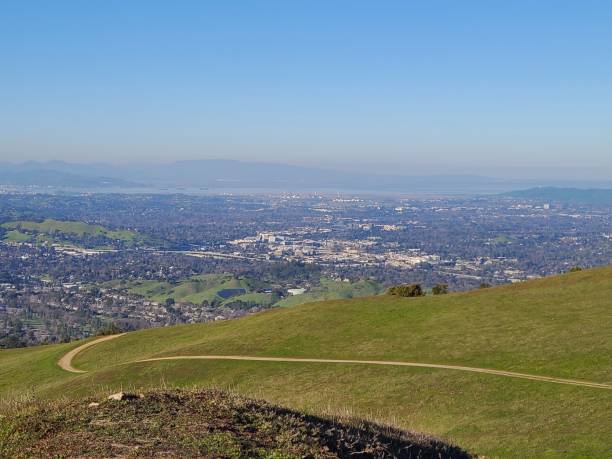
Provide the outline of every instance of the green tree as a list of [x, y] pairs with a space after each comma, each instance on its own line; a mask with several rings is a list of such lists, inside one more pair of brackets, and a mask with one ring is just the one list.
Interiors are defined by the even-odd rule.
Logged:
[[403, 284], [401, 285], [393, 286], [388, 289], [387, 294], [405, 297], [415, 297], [424, 296], [425, 294], [420, 284]]

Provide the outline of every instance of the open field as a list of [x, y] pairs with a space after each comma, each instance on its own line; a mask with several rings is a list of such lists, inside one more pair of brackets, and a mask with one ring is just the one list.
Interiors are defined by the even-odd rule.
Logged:
[[610, 457], [612, 442], [610, 435], [612, 393], [610, 389], [574, 386], [438, 368], [397, 367], [361, 364], [285, 361], [175, 360], [133, 363], [137, 360], [175, 356], [226, 355], [313, 359], [407, 361], [445, 365], [466, 366], [612, 384], [612, 324], [609, 300], [612, 294], [612, 268], [603, 268], [558, 276], [515, 285], [444, 296], [406, 299], [386, 296], [308, 304], [295, 308], [279, 308], [238, 320], [134, 332], [94, 346], [76, 355], [73, 365], [89, 372], [79, 375], [68, 373], [56, 366], [57, 359], [76, 344], [0, 352], [1, 393], [14, 394], [28, 385], [35, 387], [39, 397], [78, 396], [124, 387], [193, 386], [219, 386], [315, 413], [345, 412], [390, 422], [398, 426], [444, 438], [480, 455], [507, 457]]

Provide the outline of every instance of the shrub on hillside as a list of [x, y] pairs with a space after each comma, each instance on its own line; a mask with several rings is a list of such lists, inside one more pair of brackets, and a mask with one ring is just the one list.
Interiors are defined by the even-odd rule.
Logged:
[[405, 297], [415, 297], [424, 296], [425, 294], [420, 284], [404, 284], [402, 285], [393, 286], [388, 289], [387, 294]]
[[440, 283], [435, 285], [432, 289], [432, 294], [434, 295], [438, 295], [445, 294], [449, 293], [448, 285], [446, 284]]

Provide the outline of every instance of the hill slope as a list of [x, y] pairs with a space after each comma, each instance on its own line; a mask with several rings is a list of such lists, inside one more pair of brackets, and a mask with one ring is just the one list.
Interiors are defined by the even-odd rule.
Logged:
[[[205, 301], [210, 303], [215, 302], [221, 303], [229, 301], [235, 301], [248, 294], [252, 295], [255, 288], [264, 286], [251, 279], [237, 277], [227, 274], [209, 274], [194, 276], [174, 284], [157, 281], [133, 281], [120, 288], [125, 288], [129, 293], [137, 294], [154, 301], [162, 302], [170, 298], [179, 302], [184, 301], [199, 304]], [[266, 305], [271, 303], [271, 294], [263, 298], [251, 297], [251, 300], [257, 300]], [[249, 297], [241, 299], [248, 301]]]
[[20, 408], [10, 419], [0, 418], [0, 432], [10, 432], [7, 436], [0, 434], [0, 457], [176, 457], [207, 457], [288, 459], [306, 457], [334, 458], [339, 457], [355, 457], [406, 458], [413, 457], [428, 458], [469, 459], [469, 455], [457, 448], [433, 439], [357, 420], [344, 420], [340, 422], [310, 416], [257, 401], [214, 390], [201, 391], [156, 391], [122, 401], [104, 401], [98, 405], [88, 406], [86, 401], [32, 405]]
[[291, 307], [311, 302], [336, 299], [346, 299], [378, 295], [383, 291], [383, 287], [379, 284], [371, 280], [361, 280], [354, 282], [344, 282], [338, 281], [328, 278], [321, 278], [320, 285], [315, 287], [303, 294], [290, 296], [277, 303], [278, 306], [287, 307]]
[[416, 368], [350, 364], [202, 360], [134, 361], [165, 356], [234, 355], [273, 357], [401, 361], [480, 367], [612, 384], [612, 319], [609, 299], [612, 294], [612, 268], [602, 268], [497, 288], [446, 296], [406, 299], [386, 296], [308, 304], [293, 309], [281, 308], [234, 321], [139, 331], [93, 346], [77, 355], [72, 364], [90, 373], [74, 376], [53, 366], [58, 357], [78, 344], [0, 352], [1, 392], [10, 393], [31, 382], [43, 398], [68, 393], [77, 397], [108, 388], [207, 385], [230, 387], [242, 393], [262, 396], [275, 402], [316, 412], [342, 410], [361, 416], [378, 418], [399, 426], [440, 436], [481, 454], [506, 457], [608, 457], [612, 447], [609, 431], [612, 391], [600, 388], [578, 387], [436, 368]]
[[275, 294], [261, 292], [266, 290], [270, 291], [270, 285], [252, 278], [237, 277], [228, 273], [223, 274], [207, 274], [194, 276], [171, 284], [167, 282], [149, 280], [141, 281], [133, 281], [122, 284], [114, 280], [106, 284], [129, 293], [140, 295], [152, 301], [162, 302], [170, 298], [178, 302], [188, 302], [200, 304], [204, 301], [221, 305], [238, 301], [250, 304], [267, 307], [273, 305], [287, 307], [291, 307], [310, 302], [334, 299], [345, 299], [377, 295], [383, 291], [383, 286], [371, 280], [361, 280], [353, 282], [343, 282], [326, 277], [322, 277], [319, 284], [313, 287], [303, 294], [289, 296], [282, 298]]

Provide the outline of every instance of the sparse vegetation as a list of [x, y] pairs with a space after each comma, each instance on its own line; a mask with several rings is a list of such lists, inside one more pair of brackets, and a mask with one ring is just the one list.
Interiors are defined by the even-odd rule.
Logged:
[[156, 391], [126, 401], [104, 401], [96, 406], [88, 406], [88, 401], [81, 401], [29, 404], [13, 412], [11, 417], [0, 417], [0, 456], [16, 458], [35, 457], [177, 457], [289, 459], [307, 457], [329, 458], [348, 457], [467, 459], [471, 456], [459, 448], [435, 439], [355, 419], [333, 420], [312, 416], [216, 390], [184, 391]]

